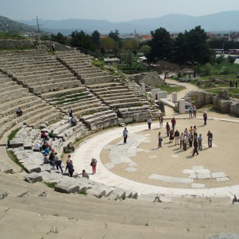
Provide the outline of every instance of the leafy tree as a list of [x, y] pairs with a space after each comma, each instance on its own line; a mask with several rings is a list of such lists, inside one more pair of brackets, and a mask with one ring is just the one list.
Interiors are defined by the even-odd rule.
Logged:
[[222, 64], [224, 61], [224, 57], [225, 56], [221, 55], [220, 56], [215, 59], [217, 60], [215, 60], [218, 65]]
[[108, 37], [107, 38], [101, 39], [100, 44], [101, 48], [105, 50], [104, 51], [108, 53], [115, 50], [116, 48], [116, 43], [112, 38]]
[[230, 64], [233, 64], [235, 62], [236, 58], [231, 56], [228, 56], [228, 60]]
[[151, 32], [151, 34], [153, 38], [150, 43], [151, 50], [148, 56], [148, 60], [151, 61], [162, 60], [169, 59], [171, 53], [172, 41], [170, 37], [170, 33], [165, 29], [164, 28], [160, 28], [156, 30]]
[[139, 44], [137, 40], [132, 40], [128, 39], [124, 41], [123, 42], [123, 47], [125, 50], [129, 50], [130, 51], [138, 49], [139, 45]]
[[81, 32], [75, 31], [73, 32], [72, 32], [71, 36], [71, 40], [70, 42], [73, 47], [77, 47], [92, 51], [94, 50], [94, 46], [93, 43], [92, 38], [91, 36], [87, 34], [82, 31]]
[[141, 52], [145, 54], [145, 55], [149, 53], [151, 49], [151, 47], [147, 45], [143, 45], [142, 47], [141, 45], [140, 52]]
[[112, 39], [116, 42], [118, 42], [120, 40], [119, 35], [119, 31], [117, 30], [113, 31], [115, 32], [111, 31], [108, 36], [108, 37]]
[[59, 32], [57, 35], [52, 34], [51, 36], [51, 40], [59, 43], [65, 45], [67, 42], [67, 37], [63, 35], [63, 34]]
[[181, 65], [185, 64], [188, 60], [189, 56], [188, 57], [187, 43], [187, 39], [185, 34], [180, 33], [176, 39], [175, 40], [173, 46], [173, 51], [172, 55], [173, 61], [179, 63], [177, 64]]
[[185, 32], [186, 40], [187, 41], [186, 45], [188, 53], [188, 60], [189, 60], [191, 64], [204, 64], [211, 61], [210, 60], [212, 54], [210, 50], [209, 45], [207, 42], [208, 37], [207, 36], [206, 32], [199, 26], [198, 26], [188, 32]]
[[92, 33], [92, 37], [91, 35], [93, 43], [96, 49], [99, 49], [100, 45], [100, 33], [97, 31], [95, 31]]

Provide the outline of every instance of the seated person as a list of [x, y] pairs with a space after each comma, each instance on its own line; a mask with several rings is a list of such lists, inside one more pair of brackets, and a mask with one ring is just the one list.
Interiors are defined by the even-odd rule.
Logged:
[[71, 125], [74, 126], [78, 123], [77, 122], [75, 118], [73, 116], [71, 119]]
[[44, 131], [42, 131], [41, 134], [41, 138], [43, 139], [47, 139], [47, 135], [48, 136], [46, 132]]
[[87, 174], [85, 170], [82, 170], [82, 173], [79, 175], [83, 175], [81, 176], [86, 178], [89, 179], [89, 175]]
[[69, 150], [74, 152], [75, 150], [74, 146], [73, 145], [71, 141], [70, 144], [69, 142], [67, 146], [66, 146], [68, 150], [69, 148]]
[[50, 163], [50, 161], [47, 154], [44, 154], [44, 164], [46, 164]]
[[50, 148], [48, 147], [47, 146], [44, 150], [44, 154], [47, 155], [49, 155], [50, 151]]
[[36, 152], [40, 152], [42, 149], [42, 142], [40, 141], [38, 141], [35, 146], [33, 150], [34, 151]]
[[49, 137], [53, 139], [54, 141], [57, 136], [56, 135], [56, 133], [55, 135], [52, 129], [50, 133], [49, 132]]
[[21, 116], [23, 112], [22, 111], [20, 107], [18, 107], [16, 111], [17, 116]]

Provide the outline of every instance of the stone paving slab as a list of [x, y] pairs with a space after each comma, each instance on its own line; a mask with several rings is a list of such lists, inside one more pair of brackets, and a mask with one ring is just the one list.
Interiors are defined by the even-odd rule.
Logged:
[[211, 173], [213, 179], [214, 178], [223, 178], [227, 176], [222, 172], [217, 172], [219, 173]]
[[[136, 191], [139, 195], [145, 191], [149, 193], [158, 193], [172, 195], [176, 196], [191, 195], [204, 198], [209, 197], [230, 197], [239, 191], [239, 185], [224, 187], [196, 189], [192, 189], [172, 188], [157, 186], [136, 182], [119, 176], [115, 174], [110, 171], [101, 163], [100, 158], [100, 154], [102, 149], [108, 144], [117, 138], [118, 138], [118, 135], [122, 135], [122, 128], [115, 128], [110, 131], [106, 131], [99, 134], [89, 139], [85, 140], [81, 146], [76, 152], [73, 157], [76, 172], [81, 172], [82, 168], [86, 168], [86, 171], [91, 171], [90, 162], [92, 155], [98, 159], [97, 169], [97, 173], [91, 176], [91, 180], [97, 182], [101, 182], [101, 178], [104, 178], [105, 181], [109, 182], [109, 186], [116, 186], [117, 183], [122, 188], [130, 188], [130, 190]], [[145, 130], [145, 124], [141, 124], [143, 125], [128, 126], [128, 130], [131, 132], [130, 136], [134, 133], [140, 132]], [[203, 166], [200, 168], [193, 168], [196, 170], [204, 169]], [[127, 148], [125, 145], [125, 149]], [[149, 149], [149, 153], [151, 152]]]
[[165, 182], [172, 183], [176, 183], [189, 184], [193, 183], [194, 180], [192, 179], [187, 178], [171, 177], [162, 175], [154, 174], [150, 176], [149, 179], [159, 180]]

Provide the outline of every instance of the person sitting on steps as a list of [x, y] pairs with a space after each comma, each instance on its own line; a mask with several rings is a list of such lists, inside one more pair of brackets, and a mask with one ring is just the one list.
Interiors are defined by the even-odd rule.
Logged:
[[18, 117], [22, 115], [23, 113], [20, 107], [18, 107], [16, 111], [16, 113]]

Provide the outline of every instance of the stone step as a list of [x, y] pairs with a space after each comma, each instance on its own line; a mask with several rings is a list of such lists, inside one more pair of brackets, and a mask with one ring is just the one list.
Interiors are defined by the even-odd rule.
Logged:
[[93, 85], [88, 85], [87, 87], [91, 88], [90, 89], [94, 90], [98, 88], [106, 88], [104, 87], [109, 88], [113, 88], [117, 86], [121, 86], [119, 87], [123, 86], [126, 87], [122, 84], [117, 82], [112, 82], [108, 83], [101, 83]]
[[133, 107], [138, 106], [142, 106], [142, 102], [134, 102], [126, 103], [128, 102], [124, 102], [122, 103], [109, 103], [110, 107], [115, 108], [113, 107], [120, 108]]
[[33, 92], [37, 94], [50, 92], [51, 91], [64, 90], [62, 89], [77, 87], [80, 85], [80, 81], [79, 80], [75, 80], [73, 81], [69, 81], [61, 82], [61, 83], [59, 86], [57, 83], [53, 84], [45, 84], [38, 87], [30, 88], [29, 87], [30, 92]]
[[47, 112], [40, 117], [39, 116], [35, 117], [36, 119], [36, 121], [35, 122], [31, 121], [30, 123], [26, 123], [33, 127], [39, 127], [41, 124], [46, 122], [51, 123], [52, 121], [56, 121], [62, 119], [62, 114], [58, 112], [57, 113], [55, 109], [54, 111], [51, 111]]
[[26, 89], [18, 87], [18, 89], [2, 93], [0, 96], [0, 104], [5, 103], [6, 103], [6, 101], [12, 100], [18, 98], [22, 98], [24, 96], [28, 96], [29, 94], [29, 93]]
[[74, 111], [74, 114], [80, 116], [80, 117], [83, 116], [85, 117], [86, 116], [94, 114], [98, 112], [101, 112], [109, 109], [109, 107], [105, 105], [101, 105], [99, 106], [95, 106], [91, 108], [86, 108], [82, 110], [76, 111]]
[[[236, 232], [238, 220], [233, 221], [233, 217], [235, 217], [236, 213], [228, 214], [224, 215], [230, 217], [227, 219], [222, 219], [220, 214], [209, 213], [205, 215], [204, 211], [200, 213], [198, 212], [187, 216], [187, 209], [184, 216], [184, 210], [180, 213], [171, 209], [169, 210], [161, 210], [155, 207], [156, 212], [143, 210], [142, 211], [137, 208], [137, 210], [132, 211], [129, 203], [127, 210], [123, 210], [119, 205], [116, 209], [112, 206], [104, 207], [97, 207], [97, 202], [93, 208], [93, 205], [83, 206], [79, 203], [76, 205], [71, 203], [67, 204], [67, 199], [59, 203], [53, 201], [50, 203], [48, 198], [41, 198], [33, 196], [25, 198], [21, 205], [18, 201], [22, 199], [20, 199], [9, 196], [3, 201], [2, 206], [9, 206], [10, 202], [14, 205], [16, 205], [17, 210], [21, 210], [26, 211], [26, 214], [33, 212], [46, 215], [52, 215], [56, 214], [60, 217], [71, 217], [79, 220], [83, 218], [88, 221], [94, 220], [96, 222], [101, 222], [103, 218], [105, 223], [111, 223], [120, 224], [124, 221], [124, 225], [129, 227], [132, 226], [139, 227], [148, 225], [150, 227], [154, 227], [154, 231], [160, 232], [164, 229], [177, 233], [184, 232], [192, 234], [197, 233], [217, 233], [218, 228], [226, 226], [229, 231], [231, 230]], [[78, 198], [78, 202], [82, 202], [82, 199]]]
[[99, 83], [112, 81], [114, 80], [114, 76], [108, 75], [109, 76], [105, 75], [107, 76], [103, 76], [89, 77], [83, 77], [82, 80], [86, 85], [91, 84], [97, 84]]
[[71, 94], [78, 93], [82, 91], [84, 91], [87, 89], [84, 87], [79, 86], [79, 87], [72, 88], [60, 90], [55, 92], [44, 93], [41, 95], [43, 99], [46, 99], [55, 97], [59, 97]]
[[3, 112], [9, 108], [10, 107], [14, 107], [16, 110], [16, 106], [27, 103], [31, 101], [34, 101], [37, 97], [30, 94], [25, 95], [27, 96], [23, 95], [21, 98], [20, 95], [17, 99], [13, 99], [8, 101], [4, 103], [2, 103], [0, 104], [0, 108], [1, 112]]
[[74, 103], [83, 101], [81, 102], [88, 100], [92, 98], [92, 95], [88, 92], [86, 91], [79, 94], [75, 94], [75, 97], [73, 94], [73, 97], [69, 96], [70, 97], [66, 96], [63, 98], [58, 98], [60, 99], [54, 98], [47, 99], [47, 101], [51, 104], [58, 106], [63, 107], [65, 106], [69, 108], [69, 104], [76, 104]]
[[79, 100], [79, 101], [75, 103], [71, 103], [70, 105], [62, 106], [61, 107], [62, 110], [66, 112], [67, 112], [67, 111], [69, 107], [70, 106], [73, 110], [73, 114], [76, 108], [77, 110], [77, 107], [79, 107], [87, 105], [91, 104], [89, 105], [93, 106], [101, 104], [100, 100], [96, 98], [91, 97], [93, 98], [89, 99], [87, 98], [83, 100]]
[[80, 83], [80, 81], [76, 78], [72, 76], [71, 77], [67, 76], [64, 76], [64, 78], [60, 78], [44, 79], [43, 77], [42, 81], [36, 81], [29, 83], [23, 83], [28, 85], [27, 86], [32, 88], [43, 85], [50, 84], [57, 84], [61, 85], [61, 83], [63, 83], [67, 81], [70, 82], [74, 81], [78, 81], [79, 85]]

